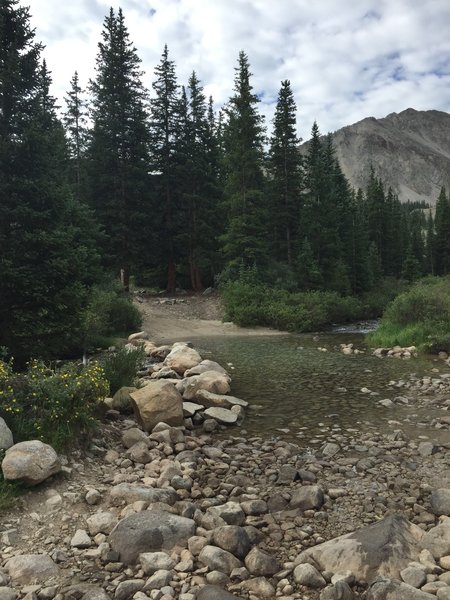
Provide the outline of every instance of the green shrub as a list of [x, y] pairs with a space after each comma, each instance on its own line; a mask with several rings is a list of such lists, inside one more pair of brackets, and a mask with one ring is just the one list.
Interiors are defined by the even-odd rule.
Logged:
[[117, 288], [94, 287], [91, 292], [89, 302], [84, 313], [84, 343], [85, 349], [92, 349], [96, 347], [107, 347], [113, 340], [113, 336], [119, 336], [139, 329], [142, 322], [141, 316], [138, 310], [132, 303], [127, 295], [125, 295]]
[[407, 346], [414, 345], [421, 349], [436, 352], [441, 350], [450, 351], [450, 278], [429, 277], [416, 283], [407, 291], [399, 295], [386, 309], [378, 329], [369, 336], [369, 342], [374, 345], [383, 346]]
[[98, 402], [108, 394], [108, 385], [102, 369], [95, 361], [84, 367], [70, 363], [58, 369], [49, 368], [41, 361], [30, 361], [26, 371], [19, 373], [13, 371], [11, 364], [0, 362], [0, 414], [12, 430], [15, 440], [39, 439], [53, 446], [56, 450], [69, 446], [79, 434], [91, 428], [95, 422], [94, 416]]
[[241, 326], [249, 326], [262, 325], [271, 326], [282, 330], [304, 332], [322, 328], [335, 322], [344, 322], [361, 318], [363, 314], [363, 308], [361, 302], [356, 298], [340, 296], [337, 292], [324, 292], [318, 291], [293, 293], [286, 290], [269, 288], [262, 285], [256, 285], [247, 281], [238, 280], [221, 286], [221, 291], [226, 313], [226, 318]]
[[102, 364], [105, 377], [109, 383], [110, 390], [110, 394], [114, 395], [117, 390], [124, 386], [134, 386], [136, 382], [138, 369], [140, 369], [145, 359], [145, 353], [142, 347], [137, 347], [133, 350], [123, 348], [110, 353], [103, 358]]

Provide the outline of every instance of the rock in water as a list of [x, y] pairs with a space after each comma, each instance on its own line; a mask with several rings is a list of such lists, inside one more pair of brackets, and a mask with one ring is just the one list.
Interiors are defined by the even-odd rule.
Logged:
[[121, 520], [111, 533], [109, 537], [109, 542], [113, 550], [119, 553], [121, 562], [132, 565], [138, 561], [139, 554], [149, 552], [165, 550], [171, 550], [174, 546], [184, 544], [194, 534], [196, 526], [193, 520], [162, 511], [146, 511], [134, 514]]
[[421, 547], [420, 542], [424, 535], [424, 531], [411, 523], [402, 515], [393, 515], [373, 524], [351, 533], [339, 537], [309, 549], [301, 553], [297, 559], [296, 563], [304, 563], [312, 561], [323, 571], [328, 571], [334, 573], [349, 570], [360, 581], [370, 582], [379, 575], [400, 579], [400, 571], [407, 567], [410, 562], [417, 561]]
[[171, 368], [180, 375], [184, 375], [185, 371], [198, 365], [202, 359], [199, 353], [194, 349], [184, 344], [175, 344], [171, 351], [166, 357], [164, 361], [164, 365]]
[[3, 473], [5, 479], [11, 481], [21, 481], [27, 485], [34, 486], [44, 481], [54, 474], [60, 471], [61, 465], [57, 454], [52, 447], [38, 440], [32, 440], [18, 443], [12, 446], [7, 450], [1, 466]]
[[163, 422], [173, 426], [178, 426], [183, 424], [183, 401], [181, 396], [172, 383], [162, 380], [157, 380], [149, 383], [142, 388], [130, 394], [135, 414], [138, 421], [146, 431], [151, 431], [158, 423]]
[[183, 396], [184, 400], [197, 400], [198, 393], [202, 390], [208, 391], [214, 394], [223, 395], [227, 394], [230, 390], [229, 377], [215, 371], [205, 371], [204, 373], [190, 377], [187, 382], [186, 386], [184, 388]]

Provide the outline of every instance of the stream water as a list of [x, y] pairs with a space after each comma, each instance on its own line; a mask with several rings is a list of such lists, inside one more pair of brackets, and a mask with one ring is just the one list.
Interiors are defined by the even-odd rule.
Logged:
[[[406, 360], [373, 357], [368, 349], [365, 354], [345, 355], [339, 351], [339, 343], [352, 343], [358, 348], [364, 349], [364, 335], [349, 328], [340, 329], [330, 333], [278, 336], [196, 339], [191, 340], [204, 358], [212, 358], [228, 368], [233, 377], [232, 394], [247, 400], [250, 404], [242, 429], [253, 435], [266, 434], [303, 440], [307, 443], [320, 443], [327, 434], [346, 430], [383, 431], [402, 429], [414, 437], [436, 439], [440, 433], [428, 426], [434, 411], [401, 405], [385, 408], [378, 403], [380, 399], [406, 395], [405, 391], [388, 385], [390, 381], [406, 380], [413, 374], [419, 377], [437, 368], [441, 373], [450, 371], [448, 366], [432, 357], [423, 357]], [[360, 392], [362, 388], [367, 388], [378, 395]]]

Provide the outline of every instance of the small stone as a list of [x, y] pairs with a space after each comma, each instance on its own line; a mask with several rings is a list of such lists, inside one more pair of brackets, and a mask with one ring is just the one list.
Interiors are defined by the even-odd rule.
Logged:
[[293, 574], [295, 582], [301, 585], [312, 588], [321, 588], [326, 586], [326, 582], [325, 580], [316, 568], [309, 564], [305, 563], [306, 564], [301, 564], [296, 567]]
[[86, 531], [79, 528], [75, 533], [70, 542], [71, 547], [83, 549], [84, 548], [89, 548], [93, 543], [91, 539]]
[[142, 569], [146, 575], [152, 575], [157, 571], [162, 570], [169, 571], [174, 568], [175, 562], [170, 556], [163, 552], [147, 552], [139, 554], [139, 561]]
[[431, 495], [431, 512], [437, 516], [450, 516], [450, 489], [445, 488], [441, 488], [433, 491]]
[[205, 565], [211, 570], [218, 570], [229, 575], [234, 568], [238, 568], [242, 566], [241, 561], [231, 554], [231, 553], [214, 546], [208, 545], [203, 548], [198, 557], [199, 561]]
[[280, 565], [276, 559], [267, 553], [255, 546], [247, 555], [245, 558], [245, 566], [252, 575], [261, 576], [272, 576], [280, 570]]
[[427, 579], [425, 571], [414, 567], [410, 566], [400, 571], [400, 575], [402, 579], [406, 584], [410, 585], [415, 588], [419, 588], [426, 583]]

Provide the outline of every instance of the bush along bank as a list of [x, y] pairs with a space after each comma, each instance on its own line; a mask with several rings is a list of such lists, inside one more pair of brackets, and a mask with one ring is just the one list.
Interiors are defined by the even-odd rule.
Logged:
[[[8, 529], [2, 533], [0, 571], [4, 598], [33, 593], [39, 598], [59, 600], [78, 598], [157, 600], [252, 600], [261, 599], [304, 600], [407, 598], [444, 597], [450, 588], [450, 499], [443, 472], [448, 460], [448, 444], [409, 441], [401, 431], [385, 432], [331, 431], [318, 448], [303, 448], [289, 441], [237, 436], [235, 431], [221, 439], [211, 437], [207, 418], [194, 425], [194, 415], [185, 412], [179, 425], [150, 421], [156, 416], [139, 410], [136, 421], [112, 408], [86, 452], [58, 458], [65, 477], [53, 477], [24, 498], [21, 508], [7, 515]], [[212, 371], [227, 381], [225, 374], [184, 343], [158, 348], [140, 336], [130, 341], [144, 347], [150, 361], [141, 374], [148, 385], [130, 393], [132, 406], [141, 407], [139, 393], [147, 387], [166, 391], [166, 386], [187, 386], [182, 396], [202, 395], [197, 383], [191, 387], [182, 382]], [[166, 404], [164, 418], [178, 420], [178, 399]], [[438, 485], [433, 485], [433, 474], [438, 474]], [[33, 456], [45, 457], [34, 448]]]

